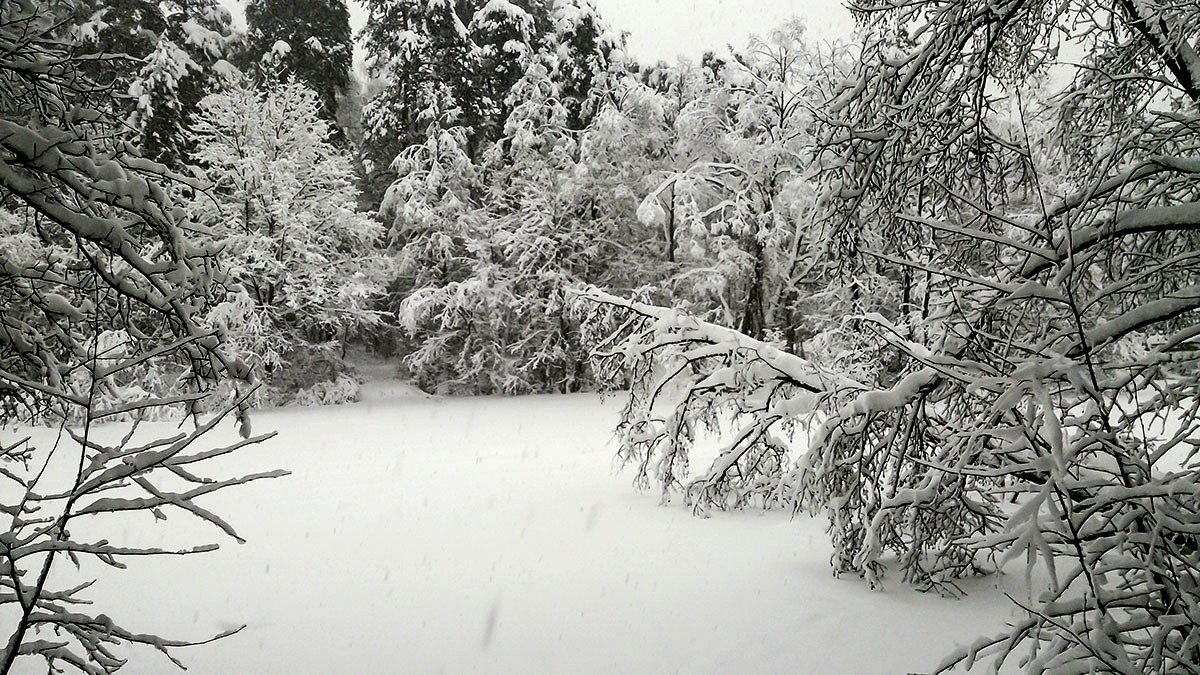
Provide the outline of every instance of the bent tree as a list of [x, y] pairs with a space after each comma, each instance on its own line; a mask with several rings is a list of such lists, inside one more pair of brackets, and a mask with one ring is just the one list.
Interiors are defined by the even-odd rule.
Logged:
[[[119, 569], [129, 557], [199, 553], [216, 549], [216, 543], [175, 550], [127, 545], [96, 534], [139, 513], [161, 520], [184, 511], [236, 539], [233, 526], [198, 503], [201, 497], [229, 487], [285, 473], [273, 471], [229, 478], [212, 478], [202, 473], [208, 461], [270, 437], [251, 435], [246, 402], [251, 390], [246, 365], [224, 355], [221, 335], [205, 328], [204, 313], [223, 283], [210, 250], [190, 242], [190, 226], [163, 186], [180, 178], [144, 158], [122, 138], [114, 92], [86, 76], [117, 57], [81, 53], [69, 28], [75, 2], [4, 0], [0, 4], [0, 296], [0, 514], [7, 526], [0, 534], [0, 674], [27, 660], [44, 660], [52, 672], [113, 673], [125, 663], [119, 648], [132, 644], [149, 645], [169, 655], [170, 648], [194, 643], [133, 632], [92, 606], [86, 591], [93, 584], [68, 569], [98, 562]], [[140, 423], [170, 409], [187, 414], [191, 424], [160, 434]], [[205, 438], [230, 418], [240, 421], [240, 439], [213, 443]], [[235, 394], [221, 400], [216, 385], [221, 380], [242, 381]], [[53, 430], [15, 426], [32, 421], [56, 425]]]
[[[1200, 59], [1192, 42], [1200, 12], [1187, 2], [867, 2], [854, 7], [863, 29], [856, 75], [816, 110], [821, 214], [811, 224], [831, 233], [815, 254], [843, 273], [828, 278], [868, 295], [876, 284], [903, 289], [892, 311], [849, 316], [840, 329], [871, 336], [877, 348], [859, 356], [889, 355], [890, 367], [827, 375], [828, 364], [793, 358], [767, 345], [594, 291], [581, 292], [577, 305], [602, 343], [595, 356], [611, 373], [633, 365], [634, 395], [625, 415], [622, 453], [667, 487], [680, 482], [696, 410], [707, 409], [713, 422], [734, 416], [737, 439], [688, 493], [709, 506], [746, 502], [747, 493], [829, 514], [835, 568], [879, 583], [891, 557], [906, 580], [954, 593], [954, 578], [1012, 560], [1023, 566], [1031, 590], [1015, 600], [1027, 613], [1009, 629], [949, 656], [941, 668], [1014, 665], [1026, 672], [1200, 672], [1200, 481], [1197, 472], [1200, 266], [1197, 144]], [[806, 449], [794, 463], [785, 463], [787, 426], [795, 426]]]

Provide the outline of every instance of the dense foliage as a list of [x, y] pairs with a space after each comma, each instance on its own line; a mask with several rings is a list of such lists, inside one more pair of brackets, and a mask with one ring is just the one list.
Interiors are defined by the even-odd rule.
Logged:
[[194, 193], [186, 208], [201, 240], [218, 249], [232, 288], [207, 314], [206, 321], [228, 337], [228, 348], [247, 361], [268, 387], [269, 400], [286, 400], [298, 391], [300, 398], [332, 403], [352, 398], [357, 388], [346, 380], [340, 358], [349, 337], [362, 334], [380, 321], [377, 313], [369, 309], [370, 299], [379, 292], [383, 265], [377, 252], [382, 230], [372, 218], [356, 210], [358, 194], [350, 161], [333, 143], [331, 126], [322, 116], [322, 98], [295, 79], [261, 82], [242, 77], [225, 91], [203, 98], [191, 132], [204, 189]]
[[143, 0], [88, 0], [74, 4], [74, 32], [81, 50], [106, 55], [101, 64], [85, 59], [80, 66], [98, 82], [111, 83], [126, 122], [136, 130], [138, 142], [145, 156], [179, 169], [190, 159], [187, 129], [199, 100], [219, 85], [221, 79], [234, 69], [230, 61], [236, 41], [229, 12], [215, 0], [188, 0], [166, 3]]

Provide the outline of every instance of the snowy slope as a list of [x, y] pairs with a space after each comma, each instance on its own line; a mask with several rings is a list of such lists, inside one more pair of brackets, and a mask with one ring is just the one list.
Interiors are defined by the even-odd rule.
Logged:
[[[704, 520], [633, 489], [628, 474], [616, 472], [607, 442], [620, 401], [601, 402], [593, 395], [462, 399], [408, 395], [343, 406], [263, 411], [254, 419], [257, 430], [278, 429], [279, 439], [225, 463], [229, 473], [283, 466], [294, 475], [217, 495], [203, 504], [227, 516], [249, 544], [224, 543], [215, 555], [132, 561], [126, 574], [86, 568], [103, 576], [92, 597], [134, 631], [158, 629], [173, 637], [200, 638], [230, 625], [250, 624], [242, 633], [218, 643], [176, 652], [194, 673], [901, 673], [929, 670], [954, 644], [1001, 626], [1011, 609], [990, 578], [973, 583], [970, 597], [958, 601], [920, 594], [894, 580], [885, 592], [871, 592], [858, 579], [832, 579], [822, 521], [761, 512], [722, 514]], [[174, 514], [167, 525], [114, 525], [104, 536], [128, 542], [220, 541], [217, 533], [192, 526]], [[173, 670], [163, 657], [147, 651], [121, 672], [148, 674]], [[998, 580], [1016, 589], [1017, 578]]]

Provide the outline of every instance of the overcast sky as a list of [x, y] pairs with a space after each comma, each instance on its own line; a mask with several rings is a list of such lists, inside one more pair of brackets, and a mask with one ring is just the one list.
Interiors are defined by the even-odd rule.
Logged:
[[[673, 60], [680, 56], [696, 59], [707, 49], [716, 49], [728, 44], [741, 47], [751, 33], [764, 34], [794, 15], [804, 19], [815, 38], [826, 39], [848, 36], [853, 24], [848, 12], [837, 0], [594, 0], [602, 15], [615, 29], [627, 31], [629, 53], [640, 61]], [[365, 22], [365, 14], [357, 2], [350, 0], [352, 27], [357, 31]], [[240, 24], [244, 0], [221, 0], [235, 15]]]
[[717, 49], [727, 44], [742, 47], [752, 33], [764, 34], [795, 15], [804, 19], [813, 35], [821, 40], [848, 36], [853, 25], [849, 13], [838, 0], [594, 0], [601, 13], [615, 28], [627, 31], [629, 52], [640, 61], [673, 60], [680, 55], [697, 60], [706, 49]]

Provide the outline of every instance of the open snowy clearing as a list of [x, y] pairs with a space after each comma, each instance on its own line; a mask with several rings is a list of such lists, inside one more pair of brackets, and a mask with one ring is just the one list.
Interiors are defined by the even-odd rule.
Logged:
[[[238, 545], [174, 512], [166, 525], [127, 519], [93, 523], [87, 534], [132, 544], [181, 545], [220, 540], [220, 551], [200, 556], [132, 560], [126, 573], [85, 565], [84, 571], [102, 578], [90, 593], [101, 609], [134, 629], [194, 640], [246, 622], [242, 633], [216, 643], [176, 652], [194, 673], [886, 673], [927, 672], [956, 644], [1000, 628], [1014, 611], [997, 584], [1019, 593], [1019, 575], [970, 581], [968, 598], [956, 601], [915, 591], [894, 579], [883, 592], [872, 592], [860, 580], [832, 578], [823, 520], [760, 512], [720, 513], [703, 520], [681, 506], [659, 507], [657, 495], [637, 492], [614, 464], [609, 438], [620, 402], [589, 395], [434, 400], [396, 387], [376, 387], [367, 401], [346, 406], [261, 411], [254, 418], [256, 430], [277, 429], [280, 437], [219, 464], [223, 476], [283, 467], [294, 474], [220, 493], [201, 503], [227, 518], [249, 543]], [[121, 672], [168, 673], [173, 667], [161, 656], [147, 650]], [[44, 665], [29, 659], [24, 667], [44, 673]]]

